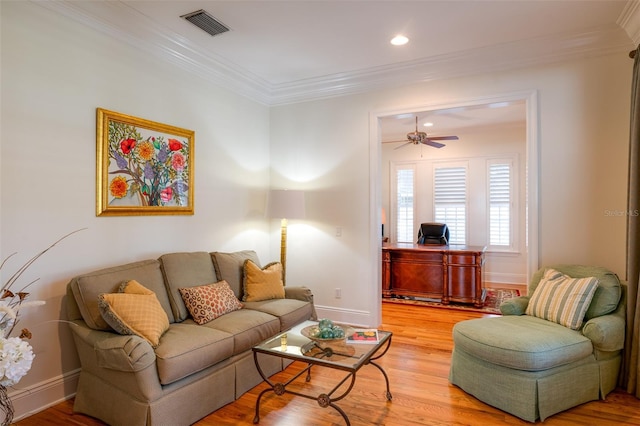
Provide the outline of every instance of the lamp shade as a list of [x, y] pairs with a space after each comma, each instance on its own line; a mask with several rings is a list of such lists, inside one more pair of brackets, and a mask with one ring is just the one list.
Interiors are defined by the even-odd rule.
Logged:
[[272, 218], [289, 219], [304, 219], [306, 215], [305, 206], [305, 195], [304, 191], [298, 190], [271, 190], [269, 193], [267, 211], [268, 216]]

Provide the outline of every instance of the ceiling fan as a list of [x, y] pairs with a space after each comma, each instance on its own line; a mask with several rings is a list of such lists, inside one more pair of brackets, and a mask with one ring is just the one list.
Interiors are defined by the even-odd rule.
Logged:
[[393, 149], [398, 149], [410, 144], [417, 145], [421, 143], [435, 148], [441, 148], [446, 145], [435, 141], [444, 140], [459, 140], [458, 136], [450, 136], [428, 137], [427, 133], [418, 131], [418, 118], [416, 115], [416, 128], [414, 132], [407, 133], [406, 140], [398, 141], [388, 141], [383, 143], [407, 142]]

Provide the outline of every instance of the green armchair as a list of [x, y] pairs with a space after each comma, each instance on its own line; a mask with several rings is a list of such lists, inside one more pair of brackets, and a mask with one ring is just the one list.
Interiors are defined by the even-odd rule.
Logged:
[[528, 287], [528, 295], [508, 300], [500, 306], [502, 316], [463, 321], [455, 325], [453, 331], [454, 347], [449, 377], [450, 382], [484, 402], [530, 422], [534, 422], [588, 401], [603, 398], [616, 387], [624, 342], [626, 286], [615, 274], [605, 268], [575, 265], [555, 265], [540, 270], [534, 274]]

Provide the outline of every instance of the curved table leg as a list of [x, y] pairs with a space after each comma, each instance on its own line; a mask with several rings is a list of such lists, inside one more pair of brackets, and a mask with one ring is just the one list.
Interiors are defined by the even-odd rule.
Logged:
[[257, 357], [257, 352], [254, 352], [253, 355], [254, 359], [254, 363], [258, 372], [263, 379], [270, 387], [270, 388], [263, 390], [259, 395], [256, 401], [255, 414], [253, 421], [254, 425], [255, 424], [259, 423], [259, 414], [260, 400], [264, 394], [270, 391], [274, 391], [274, 384], [270, 382], [270, 381], [263, 372], [259, 364]]
[[386, 384], [386, 399], [389, 401], [393, 400], [392, 399], [392, 395], [390, 391], [390, 383], [387, 375], [383, 368], [377, 364], [373, 362], [369, 363], [374, 366], [380, 370], [384, 377]]
[[[350, 421], [345, 411], [334, 403], [344, 398], [349, 394], [353, 387], [355, 383], [356, 377], [356, 373], [350, 373], [327, 394], [323, 393], [318, 396], [317, 399], [318, 404], [323, 408], [330, 407], [334, 408], [343, 418], [345, 421], [347, 426], [350, 426]], [[351, 378], [351, 382], [346, 390], [342, 394], [335, 398], [332, 398], [331, 395], [339, 389], [349, 378]]]
[[256, 401], [255, 414], [253, 421], [254, 425], [255, 424], [259, 423], [260, 417], [259, 413], [260, 407], [260, 401], [263, 395], [268, 392], [274, 390], [273, 388], [269, 388], [264, 390], [259, 394], [259, 395]]
[[374, 357], [371, 358], [368, 363], [374, 366], [379, 370], [380, 370], [384, 377], [386, 384], [386, 397], [388, 401], [392, 401], [392, 395], [390, 391], [390, 383], [387, 375], [384, 369], [379, 365], [374, 362], [372, 362], [380, 358], [386, 354], [390, 347], [391, 341], [391, 337], [387, 340], [387, 344], [382, 352]]
[[263, 395], [268, 392], [273, 392], [277, 395], [280, 396], [287, 392], [285, 387], [295, 380], [300, 376], [306, 372], [309, 381], [310, 379], [310, 370], [311, 366], [310, 364], [305, 368], [285, 383], [273, 383], [264, 373], [261, 368], [257, 358], [258, 354], [259, 353], [255, 352], [253, 354], [254, 359], [254, 363], [258, 372], [263, 379], [269, 386], [269, 388], [263, 390], [259, 395], [256, 401], [255, 415], [253, 422], [255, 424], [259, 423], [260, 417], [259, 415], [260, 401]]

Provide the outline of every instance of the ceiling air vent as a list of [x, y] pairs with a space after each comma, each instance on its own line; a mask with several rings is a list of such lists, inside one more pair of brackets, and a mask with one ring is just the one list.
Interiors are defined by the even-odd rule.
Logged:
[[204, 10], [200, 10], [180, 16], [195, 25], [209, 34], [213, 36], [227, 32], [230, 30], [227, 26], [223, 24]]

